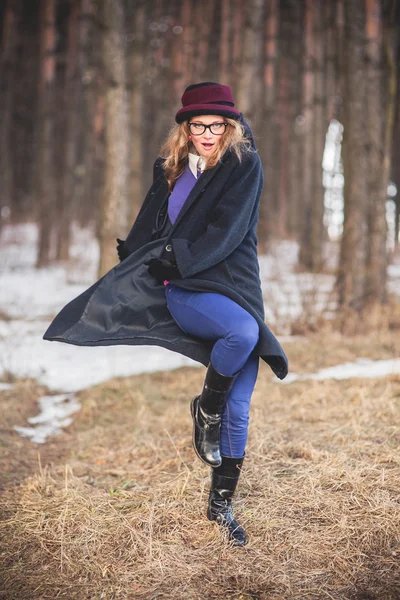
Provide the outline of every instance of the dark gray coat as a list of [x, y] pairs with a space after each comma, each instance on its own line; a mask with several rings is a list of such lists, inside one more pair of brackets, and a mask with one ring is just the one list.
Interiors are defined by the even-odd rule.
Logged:
[[284, 352], [276, 338], [264, 322], [264, 309], [259, 274], [256, 231], [263, 180], [263, 171], [259, 156], [253, 147], [253, 152], [246, 153], [241, 163], [233, 153], [226, 153], [217, 166], [204, 172], [197, 180], [174, 224], [167, 230], [157, 231], [166, 211], [169, 193], [160, 158], [155, 161], [153, 183], [125, 243], [130, 255], [122, 262], [113, 268], [87, 290], [64, 307], [55, 318], [44, 335], [44, 339], [88, 346], [124, 344], [129, 345], [158, 345], [180, 353], [207, 365], [213, 344], [188, 335], [178, 327], [169, 312], [166, 304], [164, 286], [156, 282], [148, 273], [144, 262], [154, 257], [175, 258], [183, 278], [172, 281], [175, 285], [189, 290], [221, 293], [235, 301], [252, 315], [259, 323], [260, 335], [255, 352], [270, 365], [275, 374], [282, 379], [288, 374], [288, 363]]

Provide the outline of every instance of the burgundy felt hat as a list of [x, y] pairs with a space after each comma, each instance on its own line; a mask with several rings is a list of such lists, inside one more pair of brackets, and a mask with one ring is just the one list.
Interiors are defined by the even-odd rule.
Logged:
[[182, 108], [177, 111], [175, 118], [176, 122], [180, 123], [194, 116], [213, 114], [221, 115], [233, 119], [239, 119], [241, 114], [238, 110], [234, 108], [234, 100], [230, 87], [213, 82], [202, 82], [204, 83], [195, 84], [188, 86], [182, 96]]

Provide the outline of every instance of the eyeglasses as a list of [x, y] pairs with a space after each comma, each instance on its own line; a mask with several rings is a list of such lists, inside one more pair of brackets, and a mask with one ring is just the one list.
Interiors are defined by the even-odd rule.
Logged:
[[187, 124], [191, 134], [196, 136], [203, 135], [208, 128], [212, 134], [217, 135], [222, 135], [225, 131], [229, 123], [223, 122], [217, 122], [210, 125], [206, 125], [201, 123], [192, 122]]

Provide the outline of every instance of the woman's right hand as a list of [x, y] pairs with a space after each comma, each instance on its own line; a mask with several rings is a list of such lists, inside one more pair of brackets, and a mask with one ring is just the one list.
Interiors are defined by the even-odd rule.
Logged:
[[125, 240], [122, 240], [118, 238], [115, 239], [118, 243], [117, 247], [116, 248], [120, 262], [121, 262], [130, 255], [129, 254], [129, 253], [125, 247]]

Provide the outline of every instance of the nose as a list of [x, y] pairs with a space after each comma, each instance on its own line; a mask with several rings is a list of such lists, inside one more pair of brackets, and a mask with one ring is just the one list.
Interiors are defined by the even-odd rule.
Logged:
[[209, 128], [204, 132], [204, 138], [208, 139], [212, 139], [213, 138], [213, 134], [211, 132]]

